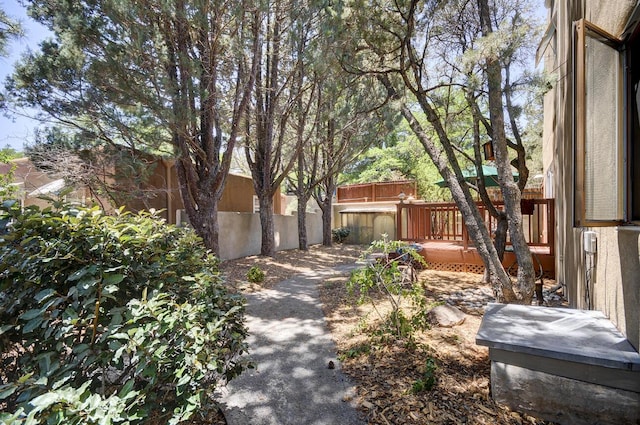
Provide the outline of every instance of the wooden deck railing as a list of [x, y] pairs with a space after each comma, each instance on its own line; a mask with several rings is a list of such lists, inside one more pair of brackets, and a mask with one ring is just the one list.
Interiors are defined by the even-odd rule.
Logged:
[[[466, 248], [471, 244], [460, 212], [455, 203], [420, 203], [416, 204], [400, 203], [397, 207], [397, 238], [401, 240], [420, 242], [442, 241], [447, 242], [459, 242]], [[533, 199], [527, 201], [533, 208], [530, 215], [523, 213], [523, 223], [526, 240], [530, 246], [541, 246], [549, 248], [549, 252], [553, 255], [555, 226], [554, 215], [554, 199]], [[478, 207], [484, 218], [485, 225], [489, 231], [494, 231], [497, 223], [482, 203], [478, 203]], [[503, 209], [503, 202], [495, 203], [497, 208]]]

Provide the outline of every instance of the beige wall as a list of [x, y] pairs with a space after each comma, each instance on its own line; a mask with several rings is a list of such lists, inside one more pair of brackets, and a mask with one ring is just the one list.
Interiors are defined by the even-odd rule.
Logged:
[[[567, 286], [567, 293], [571, 306], [578, 308], [590, 308], [602, 311], [631, 342], [638, 350], [640, 343], [640, 226], [622, 227], [573, 228], [573, 87], [572, 83], [573, 67], [572, 48], [573, 22], [584, 17], [611, 33], [618, 36], [626, 24], [627, 18], [636, 2], [629, 0], [557, 0], [550, 2], [552, 15], [556, 17], [556, 33], [546, 53], [556, 56], [545, 60], [546, 68], [553, 71], [556, 83], [545, 99], [545, 173], [552, 169], [555, 184], [557, 236], [556, 241], [556, 260], [557, 280]], [[590, 258], [583, 252], [582, 235], [587, 230], [595, 230], [597, 237], [597, 252], [594, 256], [589, 290], [587, 293], [587, 265], [591, 264]]]
[[[222, 260], [239, 258], [247, 256], [260, 254], [261, 242], [261, 230], [259, 214], [232, 212], [219, 212], [218, 216], [220, 231], [219, 241]], [[298, 249], [298, 234], [297, 215], [274, 215], [276, 251]], [[307, 223], [308, 241], [310, 245], [322, 243], [322, 214], [307, 213], [306, 219]]]

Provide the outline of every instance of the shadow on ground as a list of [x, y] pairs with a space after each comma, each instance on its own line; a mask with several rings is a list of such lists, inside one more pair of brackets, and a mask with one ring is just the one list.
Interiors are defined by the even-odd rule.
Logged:
[[[247, 295], [247, 324], [249, 332], [250, 359], [257, 364], [257, 368], [246, 372], [221, 390], [221, 404], [229, 425], [240, 424], [244, 425], [333, 424], [362, 424], [357, 411], [351, 401], [354, 393], [353, 386], [342, 372], [336, 356], [336, 349], [327, 327], [320, 304], [316, 286], [321, 280], [334, 274], [347, 272], [353, 266], [341, 266], [334, 271], [330, 270], [298, 276], [280, 283], [273, 288]], [[334, 368], [328, 367], [331, 361]]]

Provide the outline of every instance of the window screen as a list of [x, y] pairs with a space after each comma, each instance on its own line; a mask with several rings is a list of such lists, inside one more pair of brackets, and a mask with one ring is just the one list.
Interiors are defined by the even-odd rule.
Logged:
[[622, 58], [614, 38], [584, 21], [577, 23], [576, 76], [576, 176], [575, 182], [576, 204], [576, 224], [580, 226], [616, 223], [624, 219], [623, 195], [624, 191], [623, 178], [623, 136]]

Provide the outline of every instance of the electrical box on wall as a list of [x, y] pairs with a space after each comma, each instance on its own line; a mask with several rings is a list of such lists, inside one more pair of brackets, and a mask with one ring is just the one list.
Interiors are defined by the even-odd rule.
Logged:
[[595, 254], [597, 250], [597, 239], [596, 232], [592, 231], [584, 231], [583, 234], [583, 248], [586, 254]]

